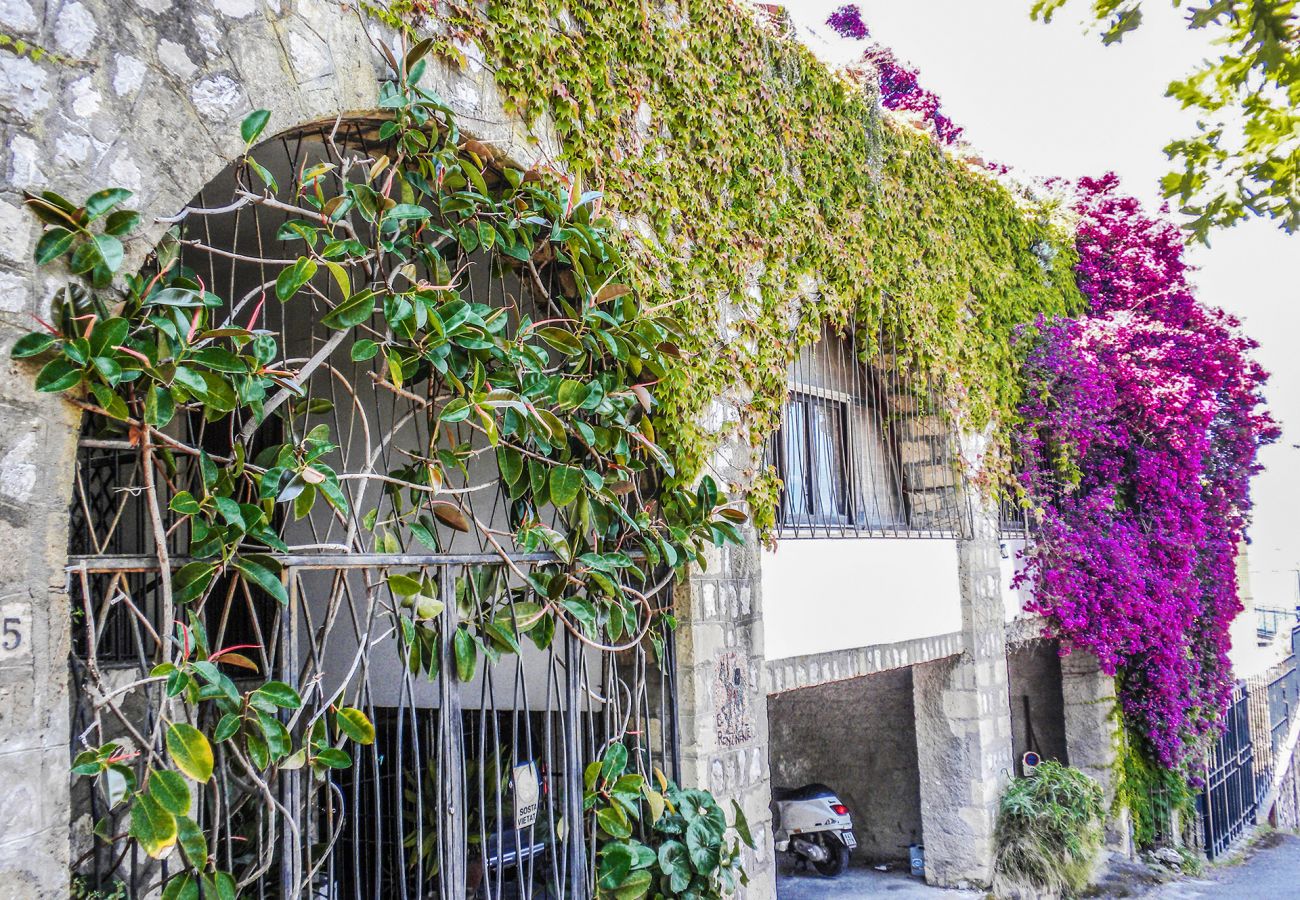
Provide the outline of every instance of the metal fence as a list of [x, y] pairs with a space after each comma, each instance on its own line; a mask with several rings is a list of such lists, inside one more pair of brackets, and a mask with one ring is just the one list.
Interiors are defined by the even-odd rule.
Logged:
[[1279, 632], [1292, 628], [1300, 619], [1300, 611], [1296, 608], [1255, 606], [1257, 637], [1262, 641], [1271, 641]]
[[[432, 373], [400, 390], [384, 379], [383, 358], [352, 354], [312, 309], [272, 302], [258, 321], [276, 334], [298, 381], [278, 409], [268, 400], [264, 420], [177, 414], [161, 435], [169, 449], [154, 467], [122, 425], [89, 415], [83, 428], [71, 518], [69, 589], [74, 611], [74, 753], [112, 743], [124, 750], [112, 776], [74, 781], [73, 867], [90, 889], [153, 897], [177, 870], [177, 857], [154, 861], [124, 837], [131, 825], [122, 800], [129, 776], [141, 787], [176, 705], [153, 668], [182, 640], [203, 640], [209, 681], [238, 695], [269, 678], [288, 684], [302, 699], [302, 707], [247, 708], [232, 734], [214, 745], [214, 775], [194, 792], [189, 814], [207, 835], [209, 859], [238, 880], [241, 896], [264, 898], [581, 898], [593, 893], [593, 831], [583, 810], [583, 770], [615, 740], [627, 747], [629, 771], [677, 777], [677, 745], [673, 639], [651, 623], [671, 602], [671, 574], [629, 556], [613, 578], [628, 603], [608, 612], [598, 643], [577, 619], [588, 608], [554, 591], [571, 567], [551, 553], [529, 553], [512, 541], [522, 520], [566, 531], [568, 514], [550, 504], [528, 509], [501, 476], [492, 445], [467, 422], [438, 421], [448, 393]], [[267, 571], [279, 571], [287, 603], [267, 593], [267, 585], [223, 567], [197, 595], [173, 603], [170, 575], [200, 541], [194, 523], [168, 509], [181, 493], [204, 498], [211, 473], [195, 461], [202, 451], [226, 467], [285, 441], [323, 433], [322, 452], [347, 503], [276, 504]], [[225, 297], [226, 316], [254, 307], [276, 281], [276, 250], [297, 211], [228, 199], [239, 194], [238, 170], [218, 177], [181, 225], [182, 264]], [[442, 251], [448, 271], [464, 273], [461, 309], [497, 308], [510, 335], [563, 280], [558, 260], [540, 260], [525, 278], [500, 251], [450, 243]], [[337, 127], [265, 144], [258, 157], [282, 184], [296, 184], [322, 159], [334, 161], [328, 178], [359, 177], [339, 154], [370, 155], [370, 134]], [[305, 747], [338, 709], [362, 710], [375, 728], [373, 744], [347, 744], [351, 765], [282, 767], [266, 778], [268, 745]], [[313, 291], [335, 303], [340, 289], [321, 267]], [[564, 600], [576, 604], [563, 619], [540, 615]], [[202, 704], [197, 725], [215, 725], [213, 704]], [[244, 493], [252, 512], [265, 498]]]
[[1250, 694], [1246, 684], [1234, 687], [1232, 701], [1225, 716], [1225, 729], [1212, 750], [1206, 769], [1204, 790], [1198, 799], [1198, 809], [1204, 835], [1204, 851], [1211, 861], [1224, 852], [1254, 823], [1259, 797], [1259, 788], [1254, 765], [1254, 746], [1251, 736], [1249, 708]]
[[1212, 860], [1230, 847], [1255, 821], [1260, 803], [1265, 800], [1300, 706], [1300, 676], [1297, 672], [1297, 650], [1300, 646], [1300, 625], [1291, 629], [1291, 653], [1266, 672], [1242, 681], [1234, 690], [1231, 704], [1225, 717], [1225, 730], [1214, 746], [1206, 770], [1204, 790], [1197, 800], [1206, 855]]

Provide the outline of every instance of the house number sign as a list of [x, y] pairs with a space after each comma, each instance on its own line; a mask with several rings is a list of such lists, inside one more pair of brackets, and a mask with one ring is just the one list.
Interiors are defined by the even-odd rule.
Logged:
[[9, 602], [0, 604], [0, 664], [31, 655], [31, 604], [27, 602]]

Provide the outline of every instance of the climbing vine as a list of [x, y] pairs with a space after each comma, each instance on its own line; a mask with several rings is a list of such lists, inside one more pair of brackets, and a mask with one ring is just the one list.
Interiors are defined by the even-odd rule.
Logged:
[[[420, 85], [428, 43], [390, 60], [396, 75], [380, 92], [382, 154], [363, 156], [335, 146], [325, 161], [304, 165], [288, 191], [251, 151], [269, 125], [267, 111], [253, 112], [240, 128], [246, 146], [231, 207], [186, 207], [179, 221], [259, 206], [292, 213], [276, 235], [285, 258], [256, 258], [278, 268], [274, 278], [243, 299], [219, 296], [178, 251], [225, 252], [174, 228], [138, 275], [123, 274], [126, 247], [142, 224], [124, 189], [103, 189], [79, 205], [51, 192], [27, 197], [28, 208], [46, 224], [34, 254], [39, 265], [65, 264], [72, 277], [56, 301], [52, 320], [15, 343], [13, 356], [37, 361], [36, 389], [64, 395], [100, 423], [102, 435], [138, 450], [154, 556], [164, 572], [152, 669], [125, 688], [105, 680], [87, 655], [97, 715], [87, 734], [126, 733], [78, 752], [73, 774], [92, 780], [108, 811], [94, 831], [122, 860], [135, 849], [169, 864], [150, 876], [164, 899], [234, 896], [263, 875], [279, 853], [277, 784], [298, 769], [320, 780], [353, 765], [351, 747], [374, 743], [377, 729], [365, 712], [313, 679], [298, 687], [271, 678], [264, 645], [219, 646], [205, 607], [241, 587], [289, 605], [291, 585], [276, 554], [291, 552], [282, 523], [307, 518], [345, 522], [355, 549], [391, 554], [419, 546], [440, 553], [446, 531], [478, 534], [524, 586], [488, 587], [489, 569], [457, 581], [454, 596], [419, 570], [383, 574], [394, 638], [411, 673], [440, 674], [435, 628], [451, 602], [457, 607], [448, 677], [469, 682], [482, 662], [521, 653], [525, 638], [544, 651], [561, 631], [609, 653], [646, 645], [655, 654], [673, 617], [646, 586], [650, 573], [698, 562], [704, 546], [736, 541], [741, 520], [707, 476], [688, 488], [656, 436], [665, 415], [656, 395], [684, 338], [683, 323], [623, 281], [630, 272], [597, 209], [599, 196], [541, 173], [499, 165], [487, 147], [461, 136], [448, 106]], [[706, 793], [679, 791], [627, 750], [617, 733], [587, 781], [588, 831], [600, 845], [599, 889], [615, 896], [714, 896], [743, 876], [725, 818]], [[319, 320], [334, 347], [371, 370], [376, 389], [409, 402], [426, 423], [427, 439], [385, 470], [340, 471], [333, 463], [347, 438], [319, 420], [333, 405], [305, 388], [328, 353], [292, 360], [287, 335], [271, 329], [270, 303]], [[529, 287], [534, 307], [494, 308], [471, 298], [472, 252], [494, 248], [493, 278], [509, 268]], [[507, 504], [508, 527], [477, 518], [465, 486], [480, 459], [494, 462], [488, 484]], [[228, 451], [186, 441], [172, 424], [197, 416], [230, 438]], [[348, 479], [378, 482], [383, 490], [368, 509], [354, 509]], [[217, 847], [248, 839], [232, 822], [260, 829], [238, 867]], [[554, 559], [522, 571], [502, 544]], [[184, 538], [188, 563], [172, 566], [174, 537]], [[154, 628], [123, 591], [140, 627]], [[141, 701], [154, 704], [145, 719], [131, 711]], [[747, 825], [737, 809], [735, 826], [747, 842]], [[83, 570], [88, 620], [95, 615]], [[258, 435], [284, 435], [261, 447]]]
[[[438, 52], [458, 66], [484, 57], [509, 108], [557, 132], [564, 169], [604, 194], [608, 210], [623, 218], [637, 288], [654, 303], [671, 303], [685, 322], [684, 363], [669, 373], [661, 392], [669, 427], [661, 437], [685, 462], [683, 474], [698, 472], [721, 434], [705, 413], [716, 397], [730, 397], [739, 408], [739, 425], [757, 442], [773, 429], [786, 389], [788, 365], [799, 347], [817, 340], [824, 327], [897, 335], [901, 369], [937, 377], [974, 428], [1015, 418], [1019, 393], [1011, 336], [1018, 323], [1079, 310], [1082, 300], [1073, 282], [1073, 246], [1046, 206], [1012, 192], [983, 172], [954, 159], [927, 134], [881, 116], [873, 84], [830, 73], [805, 49], [731, 4], [696, 0], [676, 4], [493, 0], [485, 4], [455, 3], [432, 19], [422, 3], [395, 3], [379, 13], [391, 26], [437, 35]], [[761, 477], [750, 499], [757, 523], [769, 522], [776, 491]]]

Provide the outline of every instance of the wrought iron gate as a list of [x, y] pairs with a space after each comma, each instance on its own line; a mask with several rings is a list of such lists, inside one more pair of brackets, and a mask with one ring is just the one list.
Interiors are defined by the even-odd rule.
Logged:
[[1258, 785], [1255, 770], [1249, 715], [1249, 689], [1244, 685], [1238, 685], [1234, 690], [1232, 701], [1225, 716], [1225, 729], [1213, 748], [1207, 767], [1205, 789], [1198, 798], [1198, 810], [1202, 822], [1205, 854], [1212, 860], [1229, 848], [1255, 822], [1258, 800]]
[[[185, 805], [207, 833], [210, 856], [238, 879], [246, 896], [293, 898], [551, 898], [588, 896], [594, 836], [583, 820], [583, 770], [615, 740], [627, 746], [631, 771], [677, 776], [673, 636], [653, 616], [670, 606], [672, 572], [629, 551], [609, 576], [637, 606], [597, 641], [538, 612], [563, 601], [544, 590], [545, 576], [563, 573], [574, 561], [513, 543], [520, 503], [480, 428], [432, 412], [440, 390], [428, 374], [420, 393], [385, 380], [384, 357], [339, 348], [341, 332], [319, 328], [318, 314], [343, 298], [324, 266], [312, 286], [316, 310], [264, 302], [286, 260], [275, 258], [274, 243], [293, 239], [302, 210], [247, 191], [237, 165], [178, 217], [181, 261], [201, 284], [225, 294], [224, 315], [258, 320], [283, 338], [284, 366], [295, 369], [293, 389], [265, 401], [266, 420], [179, 413], [151, 451], [119, 423], [87, 414], [78, 458], [68, 574], [74, 614], [75, 748], [117, 745], [116, 766], [94, 782], [76, 781], [75, 867], [93, 886], [140, 896], [168, 880], [169, 864], [112, 841], [127, 829], [115, 799], [139, 786], [176, 690], [241, 694], [249, 677], [273, 678], [305, 702], [255, 696], [236, 728], [260, 728], [265, 738], [215, 742], [215, 776]], [[189, 548], [202, 539], [179, 513], [226, 469], [251, 464], [262, 446], [280, 445], [289, 435], [331, 474], [286, 478], [281, 493], [247, 499], [277, 508], [269, 539], [281, 545], [256, 572], [222, 567], [184, 613], [173, 599], [172, 574], [184, 591]], [[462, 279], [465, 314], [518, 324], [565, 289], [557, 254], [521, 265], [496, 247], [438, 242], [448, 272], [407, 274], [408, 278]], [[335, 125], [274, 142], [258, 151], [259, 166], [304, 191], [322, 179], [353, 180], [377, 163], [372, 124]], [[178, 680], [159, 650], [175, 639], [203, 644], [201, 680]], [[281, 741], [317, 747], [311, 765], [287, 763], [266, 781], [257, 757]], [[365, 714], [350, 726], [368, 738], [343, 747], [315, 740], [326, 721], [353, 709]], [[564, 515], [551, 507], [529, 510], [540, 528], [564, 529]], [[296, 504], [295, 498], [317, 488], [335, 490], [346, 502]], [[144, 498], [164, 493], [161, 516]], [[654, 484], [631, 484], [627, 487], [654, 497]], [[454, 465], [432, 454], [455, 448]], [[221, 512], [237, 520], [238, 502]]]

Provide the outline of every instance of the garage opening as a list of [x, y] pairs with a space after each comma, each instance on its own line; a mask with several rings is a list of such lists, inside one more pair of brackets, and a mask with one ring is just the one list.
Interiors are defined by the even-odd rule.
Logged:
[[1061, 667], [1057, 641], [1036, 640], [1009, 647], [1007, 656], [1009, 697], [1012, 725], [1013, 751], [1017, 775], [1025, 775], [1023, 762], [1026, 753], [1032, 751], [1041, 759], [1068, 763], [1067, 754]]
[[858, 844], [852, 858], [852, 864], [907, 863], [909, 845], [922, 843], [920, 787], [911, 668], [903, 668], [773, 695], [768, 700], [772, 784], [774, 791], [820, 782], [832, 788], [850, 811]]

